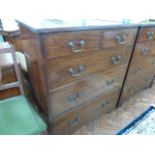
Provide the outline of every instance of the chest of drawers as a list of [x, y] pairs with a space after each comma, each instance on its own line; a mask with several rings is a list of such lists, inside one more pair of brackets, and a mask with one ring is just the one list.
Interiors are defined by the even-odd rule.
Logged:
[[129, 68], [124, 85], [122, 88], [122, 91], [120, 99], [119, 104], [120, 105], [127, 99], [137, 92], [145, 88], [146, 88], [150, 87], [155, 75], [155, 32], [155, 27], [151, 26], [152, 27], [140, 27], [139, 30], [138, 36], [136, 41], [135, 46], [133, 53], [133, 54]]
[[36, 27], [33, 24], [19, 21], [17, 21], [19, 25], [21, 33], [22, 46], [27, 60], [28, 68], [35, 94], [38, 101], [38, 104], [49, 122], [50, 132], [53, 134], [68, 134], [74, 131], [79, 127], [94, 119], [100, 115], [109, 112], [115, 108], [118, 99], [129, 61], [131, 56], [134, 43], [137, 32], [137, 26], [130, 27], [126, 26], [118, 27], [113, 27], [97, 26], [67, 26], [62, 24], [53, 26], [53, 21], [45, 20], [40, 23], [42, 24]]

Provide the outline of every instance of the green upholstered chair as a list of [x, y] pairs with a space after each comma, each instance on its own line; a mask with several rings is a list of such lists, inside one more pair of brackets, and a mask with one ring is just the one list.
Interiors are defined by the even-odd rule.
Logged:
[[26, 97], [25, 98], [23, 87], [19, 70], [16, 59], [14, 47], [8, 47], [6, 48], [0, 48], [0, 54], [3, 53], [12, 53], [17, 80], [18, 81], [10, 84], [1, 84], [2, 72], [0, 72], [0, 91], [11, 88], [18, 87], [20, 87], [19, 88], [21, 95], [17, 96], [16, 96], [2, 100], [0, 100], [0, 135], [29, 135], [40, 134], [44, 133], [47, 129], [47, 125], [46, 124], [33, 107]]

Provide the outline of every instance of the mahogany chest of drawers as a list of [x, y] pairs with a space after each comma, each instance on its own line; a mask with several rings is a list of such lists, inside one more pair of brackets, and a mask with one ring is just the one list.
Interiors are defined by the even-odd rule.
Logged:
[[139, 32], [135, 43], [135, 47], [133, 51], [133, 55], [131, 59], [131, 64], [130, 62], [129, 68], [124, 84], [119, 102], [119, 106], [127, 99], [132, 96], [139, 91], [145, 88], [146, 88], [150, 87], [154, 78], [155, 74], [155, 27], [153, 26], [144, 26], [146, 27], [141, 27], [139, 28]]
[[115, 108], [118, 100], [128, 65], [132, 52], [137, 32], [137, 26], [127, 27], [129, 26], [105, 26], [104, 23], [100, 23], [100, 26], [86, 25], [67, 25], [65, 22], [57, 20], [47, 20], [30, 23], [17, 20], [20, 28], [21, 34], [22, 45], [27, 61], [29, 73], [31, 77], [31, 81], [38, 103], [49, 123], [50, 131], [53, 134], [69, 134], [76, 130], [79, 127], [94, 119], [102, 114], [107, 113]]

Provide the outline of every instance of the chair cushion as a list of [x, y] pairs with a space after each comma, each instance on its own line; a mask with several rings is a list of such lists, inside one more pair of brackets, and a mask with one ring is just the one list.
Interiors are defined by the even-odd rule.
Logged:
[[0, 135], [24, 135], [39, 134], [44, 131], [46, 131], [47, 127], [43, 120], [41, 118], [38, 114], [32, 107], [28, 100], [23, 96], [17, 96], [15, 97], [14, 97], [0, 101]]

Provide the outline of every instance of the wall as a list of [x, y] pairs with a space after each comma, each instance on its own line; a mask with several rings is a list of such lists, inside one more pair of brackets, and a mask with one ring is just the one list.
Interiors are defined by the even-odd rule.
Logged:
[[121, 20], [124, 18], [130, 18], [135, 21], [143, 19], [152, 18], [154, 18], [154, 1], [152, 0], [143, 1], [137, 0], [138, 1], [130, 0], [97, 0], [44, 0], [28, 0], [24, 1], [18, 0], [9, 1], [11, 0], [6, 0], [1, 2], [1, 6], [3, 6], [0, 10], [0, 16], [6, 19], [11, 18], [22, 18], [24, 17], [33, 19], [36, 18], [96, 18]]

